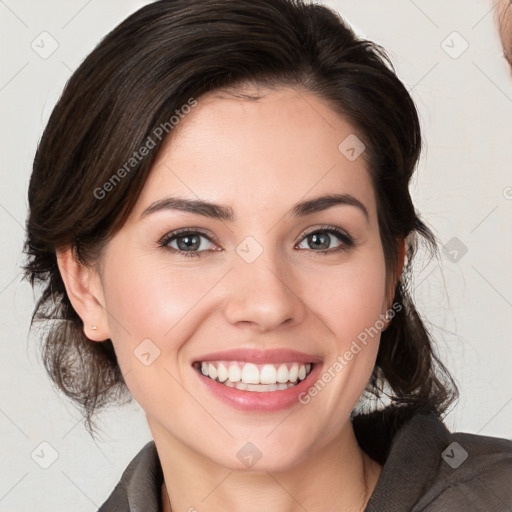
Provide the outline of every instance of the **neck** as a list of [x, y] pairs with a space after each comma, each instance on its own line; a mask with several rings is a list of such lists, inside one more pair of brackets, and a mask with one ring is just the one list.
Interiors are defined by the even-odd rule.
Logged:
[[349, 420], [340, 436], [304, 461], [285, 471], [248, 471], [232, 470], [215, 464], [210, 460], [204, 460], [195, 452], [191, 452], [167, 433], [151, 428], [163, 470], [164, 478], [162, 497], [163, 512], [171, 512], [179, 510], [209, 512], [224, 510], [239, 512], [254, 512], [264, 510], [268, 512], [291, 512], [300, 509], [316, 512], [332, 509], [332, 504], [337, 502], [339, 510], [363, 511], [377, 483], [382, 467], [366, 455], [359, 447]]

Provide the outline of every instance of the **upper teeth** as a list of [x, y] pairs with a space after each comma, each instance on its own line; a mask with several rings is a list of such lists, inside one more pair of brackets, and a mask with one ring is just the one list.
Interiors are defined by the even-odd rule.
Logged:
[[203, 361], [201, 364], [201, 372], [212, 379], [217, 379], [221, 382], [228, 380], [233, 383], [242, 382], [248, 384], [269, 384], [293, 382], [304, 379], [308, 375], [311, 370], [311, 364], [291, 363], [271, 364], [257, 365], [252, 363], [229, 361]]

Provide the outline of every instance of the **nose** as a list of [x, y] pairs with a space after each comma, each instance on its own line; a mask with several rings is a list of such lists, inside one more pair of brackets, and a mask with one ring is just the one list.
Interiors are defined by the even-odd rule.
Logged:
[[251, 328], [263, 332], [275, 329], [282, 325], [292, 325], [302, 322], [307, 312], [307, 308], [300, 294], [299, 283], [293, 274], [293, 270], [272, 251], [266, 250], [254, 262], [247, 262], [241, 257], [234, 258], [234, 266], [228, 274], [228, 280], [225, 284], [226, 298], [224, 309], [224, 314], [229, 323], [245, 328]]

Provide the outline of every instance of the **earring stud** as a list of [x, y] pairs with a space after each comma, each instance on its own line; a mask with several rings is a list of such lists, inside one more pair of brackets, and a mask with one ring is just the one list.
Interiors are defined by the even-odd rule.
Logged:
[[97, 330], [97, 326], [94, 325], [92, 326], [91, 327], [92, 330]]

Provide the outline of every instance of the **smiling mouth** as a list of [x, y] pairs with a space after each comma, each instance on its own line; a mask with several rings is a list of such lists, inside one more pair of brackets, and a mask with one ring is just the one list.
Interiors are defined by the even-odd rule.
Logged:
[[290, 362], [274, 364], [257, 364], [240, 361], [195, 361], [192, 366], [205, 377], [225, 386], [235, 388], [239, 390], [256, 392], [279, 391], [294, 387], [308, 377], [315, 363], [308, 363]]

